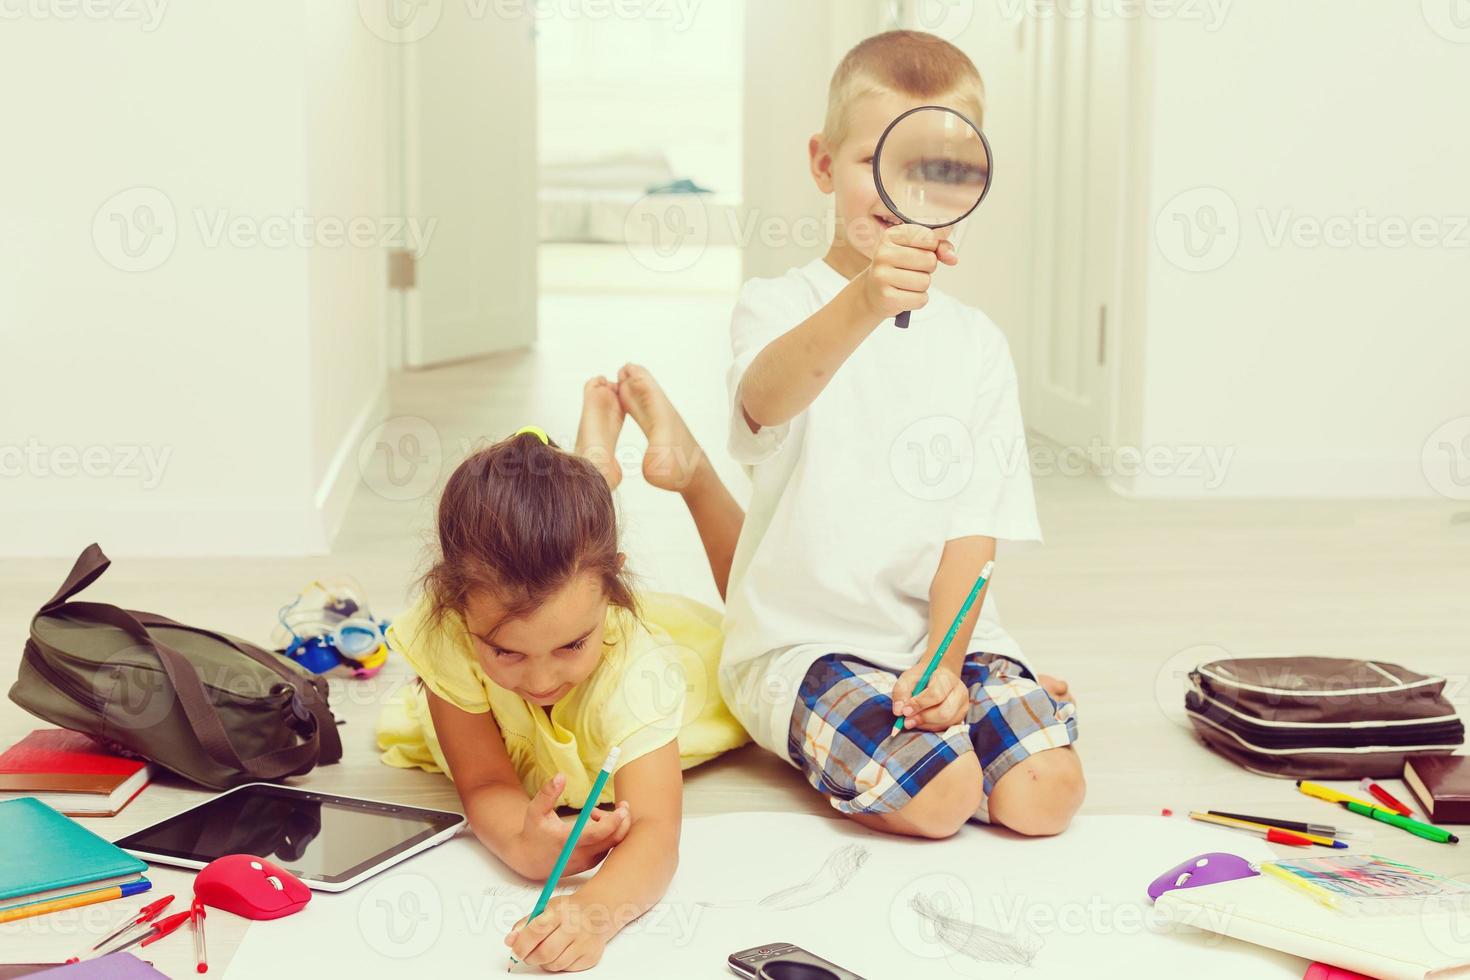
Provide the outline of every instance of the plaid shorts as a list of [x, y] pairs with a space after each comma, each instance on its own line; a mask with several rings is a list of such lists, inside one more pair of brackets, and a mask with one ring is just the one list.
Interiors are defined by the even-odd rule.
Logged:
[[[971, 653], [964, 663], [961, 678], [970, 691], [970, 705], [964, 721], [942, 732], [906, 731], [891, 736], [894, 720], [891, 693], [898, 677], [892, 672], [845, 654], [828, 654], [812, 664], [800, 685], [789, 729], [788, 753], [814, 787], [827, 796], [835, 809], [848, 813], [888, 813], [902, 808], [947, 765], [966, 752], [975, 751], [983, 771], [983, 793], [987, 801], [995, 782], [1018, 762], [1040, 751], [1072, 745], [1078, 737], [1073, 703], [1054, 701], [1024, 666], [997, 655]], [[988, 820], [988, 807], [984, 802], [975, 817]]]

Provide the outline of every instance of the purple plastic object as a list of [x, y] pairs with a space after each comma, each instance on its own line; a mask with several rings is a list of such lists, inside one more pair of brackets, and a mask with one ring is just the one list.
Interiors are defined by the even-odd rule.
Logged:
[[1148, 889], [1149, 900], [1156, 901], [1159, 896], [1170, 890], [1198, 887], [1260, 875], [1259, 871], [1251, 863], [1236, 855], [1220, 852], [1208, 852], [1186, 860], [1154, 880]]

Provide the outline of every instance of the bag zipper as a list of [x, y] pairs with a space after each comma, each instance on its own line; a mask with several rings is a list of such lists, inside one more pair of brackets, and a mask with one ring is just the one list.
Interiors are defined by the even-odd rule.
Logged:
[[1365, 742], [1388, 748], [1434, 744], [1462, 744], [1465, 736], [1464, 724], [1459, 720], [1409, 725], [1397, 725], [1368, 728], [1361, 726], [1330, 726], [1316, 725], [1309, 729], [1268, 727], [1241, 719], [1204, 700], [1193, 690], [1186, 693], [1186, 710], [1208, 720], [1220, 728], [1241, 734], [1254, 744], [1274, 748], [1292, 748], [1313, 747], [1350, 749], [1363, 746]]

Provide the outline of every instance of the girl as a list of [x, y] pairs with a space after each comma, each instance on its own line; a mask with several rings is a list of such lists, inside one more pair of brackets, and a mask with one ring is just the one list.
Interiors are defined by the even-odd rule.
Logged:
[[676, 868], [681, 817], [682, 771], [746, 742], [747, 737], [719, 697], [715, 676], [722, 639], [719, 614], [689, 599], [650, 593], [634, 596], [619, 550], [612, 492], [622, 477], [613, 452], [626, 415], [631, 414], [650, 439], [643, 472], [650, 483], [681, 493], [695, 519], [722, 597], [743, 516], [668, 399], [646, 370], [629, 364], [615, 384], [599, 377], [587, 382], [575, 453], [563, 452], [539, 430], [529, 428], [470, 456], [450, 475], [438, 508], [438, 559], [424, 578], [424, 598], [391, 626], [392, 641], [423, 680], [385, 710], [377, 733], [386, 763], [451, 773], [471, 827], [481, 843], [527, 879], [546, 879], [571, 827], [555, 808], [582, 806], [609, 748], [621, 746], [617, 768], [601, 803], [618, 802], [611, 810], [597, 810], [579, 840], [566, 874], [602, 866], [576, 893], [556, 898], [533, 922], [520, 921], [505, 939], [516, 959], [554, 971], [587, 969], [597, 963], [608, 940], [662, 897]]

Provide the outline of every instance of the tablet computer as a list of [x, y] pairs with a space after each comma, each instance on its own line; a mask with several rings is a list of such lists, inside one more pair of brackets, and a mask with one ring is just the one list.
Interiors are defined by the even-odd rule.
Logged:
[[125, 851], [154, 863], [197, 869], [226, 854], [244, 853], [266, 858], [300, 878], [309, 888], [325, 891], [342, 891], [407, 858], [453, 837], [466, 822], [458, 813], [328, 794], [266, 783], [250, 783], [238, 787], [114, 842]]

